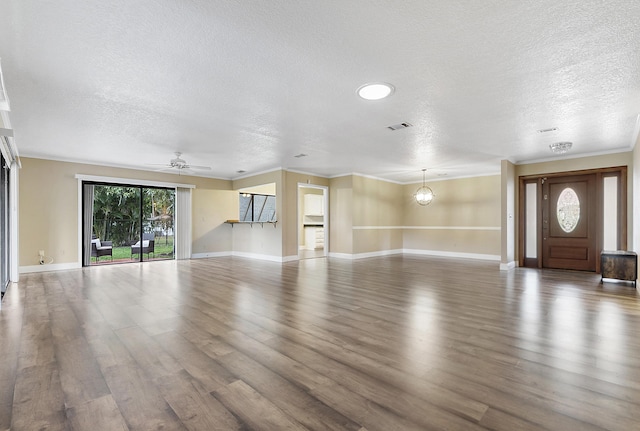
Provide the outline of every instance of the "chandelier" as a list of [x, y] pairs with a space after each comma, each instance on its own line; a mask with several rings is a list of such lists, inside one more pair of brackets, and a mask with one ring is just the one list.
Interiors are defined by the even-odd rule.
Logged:
[[431, 188], [426, 185], [426, 169], [422, 169], [423, 175], [423, 182], [421, 187], [417, 189], [416, 194], [415, 192], [414, 197], [417, 203], [422, 206], [425, 206], [430, 204], [435, 196]]

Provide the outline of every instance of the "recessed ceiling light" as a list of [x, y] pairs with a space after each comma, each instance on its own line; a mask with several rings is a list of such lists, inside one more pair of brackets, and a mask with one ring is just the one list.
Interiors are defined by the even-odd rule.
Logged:
[[308, 156], [308, 155], [304, 153], [300, 153], [300, 154], [293, 156], [296, 158], [300, 158]]
[[240, 174], [247, 172], [244, 170], [240, 170], [236, 171], [239, 175]]
[[566, 153], [566, 152], [570, 150], [572, 146], [572, 142], [557, 142], [549, 145], [549, 147], [553, 153], [560, 154]]
[[361, 98], [368, 100], [377, 100], [382, 99], [391, 95], [395, 91], [394, 87], [390, 84], [382, 82], [376, 83], [369, 83], [362, 86], [358, 88], [357, 93]]

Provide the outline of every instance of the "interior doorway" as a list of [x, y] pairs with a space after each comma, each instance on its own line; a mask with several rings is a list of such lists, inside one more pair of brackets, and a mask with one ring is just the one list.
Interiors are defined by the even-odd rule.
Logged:
[[519, 266], [546, 268], [578, 270], [597, 272], [601, 271], [599, 257], [602, 250], [625, 250], [627, 241], [626, 216], [626, 166], [593, 170], [520, 177], [519, 200]]
[[305, 259], [327, 257], [329, 248], [328, 243], [329, 234], [328, 229], [328, 187], [299, 183], [298, 188], [298, 253], [299, 259]]

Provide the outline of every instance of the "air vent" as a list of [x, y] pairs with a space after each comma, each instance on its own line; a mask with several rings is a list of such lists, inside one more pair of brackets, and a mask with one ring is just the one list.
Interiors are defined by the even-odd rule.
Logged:
[[557, 131], [558, 129], [557, 127], [552, 127], [554, 128], [541, 129], [537, 131], [540, 133], [545, 133]]
[[245, 170], [237, 170], [236, 172], [239, 174], [245, 173], [247, 171]]
[[387, 128], [393, 131], [410, 127], [412, 127], [412, 124], [405, 122], [399, 124], [388, 126]]
[[296, 158], [300, 158], [308, 156], [308, 155], [304, 153], [300, 153], [300, 154], [293, 156]]

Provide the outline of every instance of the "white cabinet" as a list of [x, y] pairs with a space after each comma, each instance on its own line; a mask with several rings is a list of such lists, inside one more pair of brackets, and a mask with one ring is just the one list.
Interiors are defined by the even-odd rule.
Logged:
[[313, 216], [319, 216], [324, 215], [324, 195], [306, 194], [304, 196], [304, 215]]
[[307, 226], [304, 228], [305, 236], [305, 243], [304, 245], [305, 249], [311, 250], [324, 249], [324, 228], [321, 226]]

